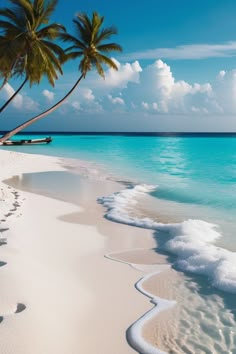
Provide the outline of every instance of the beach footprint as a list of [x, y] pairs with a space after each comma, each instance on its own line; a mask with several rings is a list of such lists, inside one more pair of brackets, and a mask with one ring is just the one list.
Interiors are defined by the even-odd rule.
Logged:
[[6, 245], [7, 243], [7, 239], [6, 238], [1, 236], [1, 234], [2, 234], [10, 229], [6, 227], [7, 228], [0, 228], [0, 246]]
[[[14, 215], [17, 217], [18, 217], [21, 215], [17, 213], [18, 209], [21, 207], [22, 203], [21, 197], [19, 192], [15, 190], [12, 190], [12, 189], [9, 185], [8, 188], [13, 196], [12, 204], [10, 205], [8, 210], [5, 210], [5, 214], [1, 215], [2, 220], [1, 218], [0, 222], [6, 222], [6, 220], [10, 217]], [[6, 198], [4, 198], [7, 196], [2, 196], [2, 200], [1, 198], [0, 201], [4, 202]], [[11, 198], [7, 198], [7, 199], [11, 200]], [[2, 191], [3, 194], [3, 188], [1, 191]]]
[[8, 228], [0, 228], [0, 232], [2, 233], [8, 231], [10, 229]]
[[26, 309], [26, 305], [22, 303], [17, 303], [13, 308], [8, 311], [4, 315], [0, 315], [0, 324], [2, 323], [5, 318], [13, 315], [18, 314], [22, 312]]
[[17, 314], [22, 312], [26, 309], [26, 305], [22, 303], [17, 303], [16, 309], [14, 313]]

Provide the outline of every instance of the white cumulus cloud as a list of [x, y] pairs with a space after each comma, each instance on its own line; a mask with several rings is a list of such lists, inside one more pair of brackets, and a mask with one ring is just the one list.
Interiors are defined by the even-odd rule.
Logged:
[[[154, 115], [189, 115], [190, 117], [206, 115], [211, 115], [236, 114], [236, 69], [228, 71], [222, 70], [215, 75], [215, 79], [210, 82], [200, 83], [195, 82], [191, 83], [184, 80], [177, 80], [169, 65], [161, 59], [157, 59], [152, 64], [142, 67], [138, 61], [123, 64], [116, 61], [119, 70], [108, 69], [106, 72], [106, 79], [104, 80], [92, 73], [75, 91], [61, 108], [58, 112], [71, 113], [89, 113], [120, 112], [150, 113]], [[37, 111], [40, 105], [24, 93], [25, 94], [18, 94], [12, 104], [12, 106], [20, 110]], [[15, 92], [11, 85], [7, 84], [0, 92], [0, 101], [4, 102], [7, 99]], [[49, 100], [54, 100], [54, 93], [44, 89], [43, 94]]]
[[85, 88], [81, 90], [80, 93], [85, 100], [90, 101], [94, 101], [95, 97], [92, 90], [88, 88]]
[[[9, 106], [9, 107], [13, 106], [15, 108], [19, 110], [34, 111], [38, 111], [39, 105], [38, 103], [31, 98], [25, 94], [18, 93], [15, 97], [11, 102]], [[4, 102], [5, 101], [9, 99], [15, 92], [14, 88], [8, 83], [7, 82], [0, 92], [0, 101]]]
[[[2, 90], [2, 95], [1, 95], [3, 99], [8, 100], [15, 92], [15, 91], [12, 86], [8, 83], [6, 83]], [[20, 109], [22, 107], [23, 103], [23, 98], [21, 94], [17, 94], [19, 95], [16, 95], [14, 99], [13, 99], [11, 103], [15, 108]]]
[[190, 83], [184, 80], [176, 80], [170, 66], [162, 60], [158, 59], [146, 67], [142, 67], [138, 61], [122, 64], [116, 61], [119, 70], [117, 71], [110, 69], [106, 71], [106, 80], [94, 76], [90, 79], [83, 82], [83, 86], [79, 88], [76, 93], [76, 101], [78, 105], [77, 109], [85, 111], [93, 110], [98, 107], [100, 111], [124, 111], [147, 112], [155, 114], [169, 114], [173, 115], [186, 114], [192, 115], [207, 114], [229, 114], [236, 113], [236, 70], [228, 71], [222, 70], [216, 74], [215, 80], [201, 84], [196, 82]]
[[112, 95], [108, 95], [108, 97], [111, 103], [112, 102], [114, 104], [118, 104], [123, 105], [125, 104], [124, 100], [120, 97], [112, 97]]
[[54, 92], [50, 91], [46, 89], [45, 90], [44, 89], [42, 93], [43, 95], [43, 96], [47, 98], [50, 102], [53, 101], [54, 97]]
[[152, 64], [143, 69], [140, 75], [139, 82], [131, 87], [128, 87], [127, 92], [122, 94], [129, 96], [131, 101], [135, 104], [135, 106], [150, 112], [169, 113], [186, 113], [196, 111], [191, 107], [194, 107], [202, 111], [208, 106], [208, 101], [212, 94], [212, 86], [208, 83], [201, 85], [197, 83], [193, 84], [193, 85], [183, 80], [176, 80], [169, 65], [159, 59]]
[[139, 81], [140, 72], [142, 72], [142, 69], [138, 61], [131, 63], [120, 64], [117, 60], [113, 59], [118, 67], [118, 72], [113, 69], [108, 69], [106, 73], [105, 80], [102, 80], [101, 84], [105, 86], [105, 87], [114, 88], [118, 88], [122, 89], [126, 87], [127, 87], [128, 83], [133, 82], [138, 83]]

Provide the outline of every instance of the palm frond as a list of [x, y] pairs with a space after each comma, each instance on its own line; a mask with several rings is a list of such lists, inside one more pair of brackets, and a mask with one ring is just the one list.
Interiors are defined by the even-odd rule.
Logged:
[[64, 50], [58, 45], [57, 44], [50, 41], [44, 40], [40, 41], [45, 45], [53, 52], [57, 55], [60, 56], [64, 54]]
[[[45, 42], [47, 41], [41, 41], [40, 44], [42, 48], [42, 50], [47, 57], [58, 71], [62, 74], [63, 73], [62, 70], [60, 61], [53, 53], [55, 46], [53, 50], [52, 51], [52, 47]], [[61, 51], [61, 56], [63, 53], [63, 51]]]
[[15, 5], [15, 10], [17, 14], [19, 14], [20, 17], [24, 17], [21, 15], [24, 14], [30, 23], [33, 24], [34, 22], [34, 18], [33, 9], [31, 1], [27, 0], [11, 0], [9, 1]]
[[94, 41], [96, 36], [99, 31], [100, 27], [102, 26], [104, 19], [104, 17], [102, 17], [96, 12], [94, 12], [92, 16], [92, 40]]
[[85, 78], [86, 75], [88, 71], [90, 71], [92, 68], [92, 64], [91, 60], [88, 59], [88, 57], [84, 56], [80, 62], [79, 66], [79, 70], [80, 70], [84, 78]]
[[107, 52], [116, 51], [120, 52], [122, 51], [122, 47], [119, 45], [115, 43], [107, 43], [109, 44], [105, 44], [97, 46], [97, 50], [103, 52]]
[[49, 25], [45, 27], [44, 27], [38, 31], [37, 32], [37, 36], [38, 38], [42, 38], [55, 39], [59, 37], [61, 32], [62, 31], [66, 32], [66, 28], [62, 25], [55, 23]]
[[110, 39], [110, 38], [112, 35], [116, 35], [117, 34], [117, 30], [116, 28], [112, 26], [112, 27], [107, 28], [103, 29], [98, 33], [97, 34], [94, 40], [96, 45], [99, 45], [102, 41]]
[[19, 28], [17, 26], [10, 22], [2, 20], [0, 20], [0, 28], [4, 30], [3, 31], [9, 35], [12, 31], [13, 34], [18, 33], [19, 33]]
[[[71, 46], [65, 49], [65, 53], [68, 53], [74, 50], [78, 51], [77, 50], [80, 48], [78, 46], [74, 45], [72, 46]], [[84, 53], [84, 51], [82, 51], [80, 52]]]
[[93, 64], [96, 68], [98, 74], [103, 78], [105, 78], [105, 75], [104, 70], [99, 59], [100, 58], [95, 57], [94, 59], [93, 57]]
[[73, 60], [83, 56], [84, 53], [81, 51], [77, 51], [68, 53], [65, 52], [60, 58], [61, 63], [64, 63], [68, 61], [69, 60]]
[[75, 30], [77, 38], [81, 41], [82, 41], [82, 43], [86, 44], [91, 41], [91, 30], [87, 30], [87, 29], [84, 25], [80, 23], [78, 19], [74, 19], [73, 21], [75, 25]]
[[97, 53], [96, 56], [96, 60], [98, 60], [102, 63], [106, 64], [109, 67], [117, 71], [118, 69], [118, 68], [115, 62], [110, 58], [99, 53]]
[[46, 6], [43, 12], [41, 21], [45, 24], [49, 22], [50, 18], [55, 11], [56, 7], [58, 3], [58, 0], [50, 0], [47, 4], [46, 2]]
[[16, 12], [10, 9], [6, 8], [2, 9], [0, 9], [0, 16], [5, 18], [5, 20], [7, 19], [13, 24], [18, 27], [21, 27], [23, 23], [23, 19], [19, 16], [17, 16]]
[[44, 46], [43, 46], [42, 42], [34, 42], [33, 46], [33, 50], [29, 53], [28, 54], [28, 63], [26, 66], [26, 74], [29, 76], [30, 84], [31, 85], [35, 83], [40, 83], [41, 80], [43, 76], [47, 77], [51, 85], [53, 86], [55, 85], [55, 81], [58, 77], [55, 69], [55, 65], [59, 65], [60, 63], [55, 64], [55, 59], [50, 55], [50, 51], [45, 50]]
[[43, 0], [34, 0], [33, 5], [34, 13], [35, 11], [36, 15], [38, 15], [42, 13], [44, 8], [45, 1]]
[[86, 47], [86, 45], [77, 38], [73, 36], [68, 33], [60, 33], [60, 39], [64, 42], [69, 42], [74, 44], [74, 46], [76, 46], [82, 49], [85, 49]]
[[92, 32], [92, 24], [90, 20], [87, 15], [88, 14], [82, 13], [78, 13], [76, 16], [78, 23], [82, 24], [83, 28], [87, 30], [87, 32]]

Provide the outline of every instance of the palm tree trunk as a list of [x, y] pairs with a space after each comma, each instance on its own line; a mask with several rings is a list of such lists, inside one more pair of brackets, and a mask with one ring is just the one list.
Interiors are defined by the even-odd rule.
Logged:
[[[2, 112], [10, 103], [16, 96], [24, 86], [28, 80], [28, 77], [26, 77], [22, 84], [20, 86], [15, 92], [6, 102], [0, 109], [0, 113], [2, 113]], [[5, 84], [7, 81], [3, 84], [5, 85]]]
[[47, 115], [51, 113], [55, 110], [62, 105], [62, 104], [72, 93], [78, 85], [84, 76], [84, 74], [82, 74], [77, 81], [70, 91], [59, 101], [49, 109], [38, 115], [30, 119], [24, 123], [20, 125], [4, 135], [0, 138], [0, 143], [3, 143], [19, 132]]

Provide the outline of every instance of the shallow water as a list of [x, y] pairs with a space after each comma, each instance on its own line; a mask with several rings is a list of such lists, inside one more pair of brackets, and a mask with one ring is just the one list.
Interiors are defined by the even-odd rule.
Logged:
[[[63, 135], [61, 136], [53, 136], [53, 143], [42, 146], [24, 146], [8, 147], [8, 149], [23, 152], [89, 160], [103, 164], [116, 175], [132, 178], [142, 183], [158, 184], [158, 198], [189, 204], [211, 205], [216, 208], [236, 211], [236, 137], [191, 138], [187, 137], [136, 137], [114, 136], [97, 136]], [[7, 149], [2, 147], [0, 149]]]
[[[193, 354], [232, 353], [236, 354], [236, 315], [235, 300], [233, 295], [225, 297], [223, 293], [212, 289], [207, 281], [204, 277], [185, 275], [180, 274], [180, 276], [171, 280], [167, 278], [168, 286], [173, 287], [172, 294], [173, 298], [177, 301], [177, 305], [172, 309], [171, 318], [167, 317], [168, 323], [166, 330], [162, 331], [160, 329], [160, 323], [158, 323], [158, 317], [153, 319], [146, 325], [149, 331], [149, 335], [144, 337], [155, 342], [155, 337], [159, 336], [158, 329], [161, 333], [160, 340], [162, 344], [161, 349], [169, 353], [176, 354], [184, 353]], [[161, 324], [165, 328], [165, 322]], [[156, 275], [156, 282], [159, 283]], [[158, 286], [156, 291], [158, 295]], [[145, 325], [144, 327], [144, 334], [145, 336]]]

